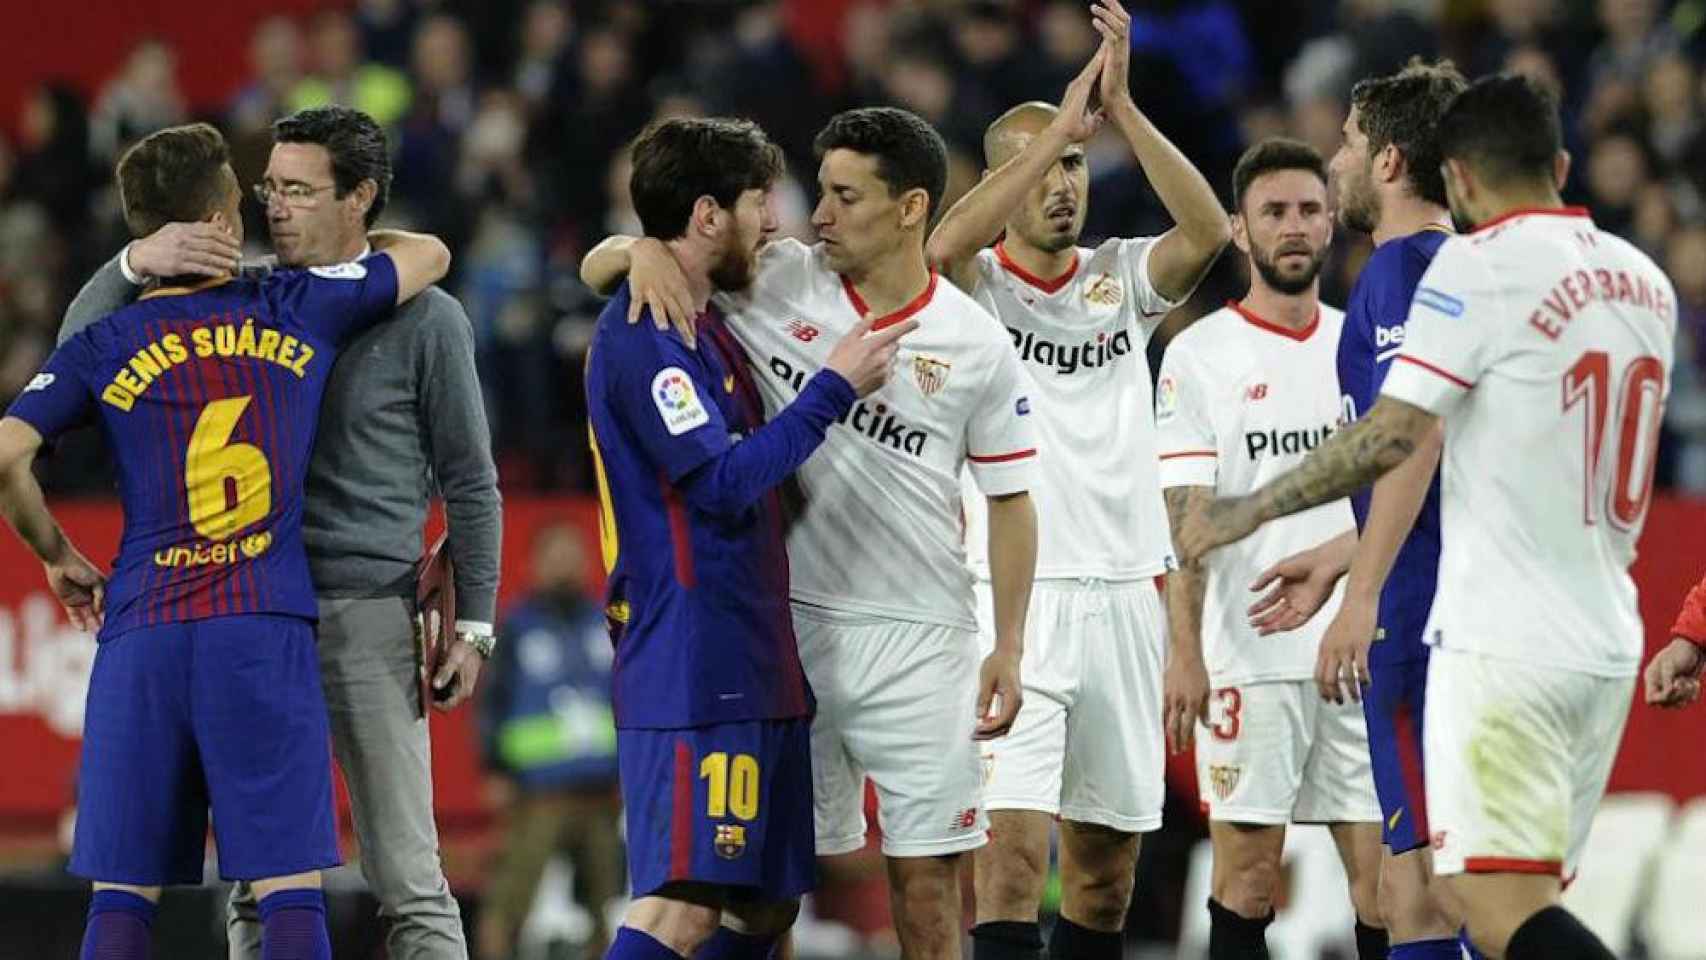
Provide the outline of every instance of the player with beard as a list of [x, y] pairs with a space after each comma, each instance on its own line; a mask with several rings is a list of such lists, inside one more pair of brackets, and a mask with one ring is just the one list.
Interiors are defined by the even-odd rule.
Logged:
[[[865, 783], [875, 785], [896, 928], [904, 955], [915, 960], [945, 960], [961, 956], [959, 870], [962, 855], [987, 843], [977, 741], [1005, 734], [1021, 707], [1020, 661], [1036, 550], [1036, 516], [1029, 496], [1038, 457], [1029, 381], [1009, 340], [985, 309], [928, 267], [925, 234], [947, 180], [947, 149], [939, 134], [916, 115], [894, 108], [860, 108], [835, 115], [815, 139], [822, 195], [812, 217], [822, 242], [811, 247], [786, 238], [766, 245], [751, 290], [716, 297], [733, 334], [748, 351], [767, 412], [777, 413], [802, 390], [803, 372], [820, 366], [832, 340], [871, 314], [878, 331], [917, 317], [919, 329], [903, 341], [903, 375], [855, 407], [798, 473], [788, 540], [794, 622], [803, 664], [818, 700], [811, 747], [820, 856], [850, 854], [866, 845]], [[997, 628], [993, 652], [981, 657], [960, 513], [960, 476], [967, 467], [988, 504], [988, 544]], [[593, 289], [608, 289], [631, 265], [633, 294], [647, 301], [680, 268], [657, 255], [655, 241], [616, 237], [601, 243], [582, 263], [582, 276]]]
[[[1377, 905], [1380, 812], [1371, 775], [1365, 721], [1356, 705], [1323, 703], [1311, 681], [1323, 620], [1278, 637], [1262, 637], [1247, 619], [1248, 585], [1266, 564], [1354, 529], [1348, 505], [1341, 499], [1263, 530], [1263, 535], [1174, 574], [1168, 593], [1174, 661], [1206, 673], [1214, 688], [1196, 750], [1199, 786], [1209, 809], [1213, 861], [1210, 952], [1212, 960], [1266, 958], [1265, 929], [1273, 917], [1287, 823], [1327, 823], [1341, 856], [1357, 918], [1356, 943], [1361, 960], [1386, 957], [1386, 939]], [[1216, 496], [1247, 492], [1298, 463], [1338, 428], [1340, 403], [1332, 371], [1344, 315], [1318, 301], [1318, 275], [1332, 232], [1325, 165], [1313, 147], [1277, 138], [1250, 147], [1234, 170], [1233, 239], [1252, 267], [1248, 295], [1192, 325], [1168, 344], [1158, 386], [1157, 417], [1162, 486], [1175, 531]]]
[[901, 323], [873, 336], [864, 322], [840, 340], [794, 401], [767, 422], [744, 355], [708, 304], [713, 291], [743, 290], [754, 279], [756, 250], [776, 228], [768, 190], [783, 168], [779, 150], [749, 121], [667, 120], [644, 131], [633, 146], [632, 198], [648, 236], [660, 240], [687, 279], [700, 347], [690, 350], [675, 331], [627, 323], [629, 295], [625, 285], [600, 316], [588, 355], [587, 395], [607, 573], [607, 612], [616, 646], [613, 699], [634, 901], [606, 956], [616, 958], [763, 957], [792, 922], [800, 895], [814, 886], [813, 798], [809, 749], [813, 696], [801, 666], [788, 607], [788, 569], [777, 486], [812, 454], [833, 422], [889, 378], [899, 338], [917, 325]]
[[1424, 633], [1430, 646], [1423, 736], [1434, 873], [1451, 887], [1476, 945], [1490, 956], [1524, 960], [1610, 960], [1614, 954], [1560, 903], [1562, 887], [1577, 868], [1622, 739], [1644, 642], [1637, 590], [1629, 572], [1652, 493], [1656, 438], [1664, 413], [1677, 324], [1676, 292], [1669, 278], [1633, 244], [1595, 226], [1586, 209], [1565, 207], [1559, 196], [1569, 168], [1555, 99], [1527, 77], [1507, 74], [1481, 78], [1450, 102], [1437, 130], [1452, 218], [1472, 231], [1442, 244], [1417, 287], [1407, 322], [1405, 344], [1371, 411], [1318, 447], [1305, 462], [1250, 494], [1215, 500], [1175, 537], [1182, 555], [1196, 557], [1249, 535], [1271, 521], [1346, 496], [1401, 465], [1445, 419], [1438, 587]]
[[[1118, 957], [1142, 834], [1160, 828], [1164, 790], [1163, 680], [1167, 617], [1159, 586], [1174, 563], [1156, 463], [1152, 386], [1144, 346], [1167, 312], [1190, 293], [1229, 238], [1228, 216], [1206, 180], [1136, 107], [1129, 91], [1130, 18], [1115, 0], [1091, 8], [1104, 43], [1056, 106], [1039, 102], [1019, 104], [994, 121], [985, 133], [986, 176], [943, 216], [927, 247], [933, 261], [1004, 324], [1037, 387], [1042, 480], [1034, 494], [1039, 518], [1039, 552], [1025, 654], [1026, 707], [1008, 735], [983, 746], [992, 842], [975, 855], [977, 922], [972, 931], [977, 960], [1034, 957], [1042, 944], [1037, 917], [1048, 875], [1051, 825], [1059, 819], [1062, 905], [1047, 942], [1053, 957]], [[1106, 118], [1120, 132], [1178, 226], [1157, 237], [1108, 239], [1094, 248], [1079, 246], [1091, 185], [1083, 144]], [[976, 576], [984, 643], [995, 641], [988, 557], [982, 552], [983, 498], [968, 488], [966, 544]], [[1207, 696], [1206, 677], [1182, 715], [1187, 725]]]
[[[1322, 696], [1335, 702], [1362, 701], [1367, 719], [1375, 780], [1382, 807], [1384, 846], [1380, 886], [1381, 908], [1393, 941], [1391, 956], [1405, 960], [1456, 960], [1459, 911], [1445, 900], [1445, 886], [1429, 883], [1430, 841], [1424, 791], [1422, 733], [1428, 651], [1422, 634], [1434, 596], [1440, 548], [1440, 493], [1437, 467], [1442, 437], [1429, 436], [1419, 452], [1373, 486], [1350, 497], [1361, 536], [1347, 535], [1277, 565], [1270, 573], [1282, 580], [1253, 618], [1267, 630], [1289, 629], [1311, 616], [1348, 564], [1344, 600], [1323, 637], [1314, 675]], [[1402, 348], [1411, 298], [1434, 255], [1451, 233], [1436, 129], [1449, 102], [1467, 83], [1449, 62], [1429, 66], [1417, 61], [1393, 75], [1366, 79], [1355, 86], [1340, 148], [1330, 166], [1341, 225], [1371, 235], [1376, 246], [1352, 290], [1338, 352], [1338, 373], [1347, 423], [1369, 410], [1389, 369]]]

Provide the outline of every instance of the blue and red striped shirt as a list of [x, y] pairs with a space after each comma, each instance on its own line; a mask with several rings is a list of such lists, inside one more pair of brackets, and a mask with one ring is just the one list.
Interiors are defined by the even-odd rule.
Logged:
[[617, 727], [669, 729], [809, 716], [815, 704], [799, 660], [791, 619], [783, 508], [776, 486], [821, 444], [825, 430], [855, 400], [852, 388], [834, 372], [821, 371], [796, 400], [768, 423], [744, 353], [713, 312], [700, 318], [698, 349], [688, 349], [673, 331], [657, 331], [647, 314], [637, 325], [626, 322], [630, 294], [625, 283], [601, 315], [588, 356], [587, 387], [589, 418], [602, 509], [601, 528], [608, 580], [607, 612], [616, 646], [613, 701]]
[[318, 616], [301, 536], [304, 481], [325, 384], [338, 348], [350, 334], [393, 313], [398, 279], [391, 257], [381, 254], [356, 263], [149, 291], [137, 302], [82, 330], [59, 347], [8, 411], [49, 440], [97, 413], [117, 463], [125, 526], [107, 589], [102, 641], [134, 628], [231, 615], [263, 613]]

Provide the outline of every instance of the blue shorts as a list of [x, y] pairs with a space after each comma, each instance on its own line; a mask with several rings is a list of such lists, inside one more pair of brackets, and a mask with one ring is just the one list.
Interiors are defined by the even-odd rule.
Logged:
[[1423, 774], [1423, 722], [1430, 648], [1423, 646], [1421, 656], [1371, 664], [1371, 684], [1366, 688], [1363, 700], [1375, 786], [1383, 817], [1383, 841], [1392, 853], [1401, 854], [1430, 843]]
[[292, 616], [242, 615], [134, 629], [99, 643], [89, 686], [78, 785], [78, 808], [70, 872], [90, 880], [141, 885], [201, 883], [210, 806], [221, 877], [252, 881], [331, 867], [341, 863], [334, 820], [328, 717], [321, 684], [313, 622]]
[[671, 883], [702, 883], [737, 888], [736, 893], [764, 902], [796, 898], [817, 886], [809, 718], [789, 720], [740, 722], [685, 729], [618, 729], [618, 751], [622, 792], [626, 811], [630, 878], [634, 898], [649, 895]]

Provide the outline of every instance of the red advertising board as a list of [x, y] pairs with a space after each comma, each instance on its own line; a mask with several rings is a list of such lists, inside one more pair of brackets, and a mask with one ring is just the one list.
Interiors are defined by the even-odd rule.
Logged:
[[[0, 533], [0, 833], [49, 832], [70, 801], [93, 639], [72, 629], [47, 591], [39, 567], [13, 535]], [[1641, 607], [1648, 629], [1649, 652], [1667, 640], [1665, 633], [1686, 590], [1706, 571], [1706, 501], [1660, 498], [1652, 505], [1634, 572], [1641, 589]], [[1706, 705], [1676, 714], [1653, 710], [1636, 703], [1613, 777], [1613, 789], [1665, 791], [1679, 798], [1706, 795], [1706, 763], [1677, 761], [1698, 755], [1700, 735], [1706, 728]], [[442, 826], [449, 832], [479, 824], [486, 819], [471, 709], [433, 717], [435, 797]], [[587, 536], [589, 564], [596, 566], [596, 504], [581, 498], [506, 500], [501, 604], [526, 590], [530, 533], [550, 521], [569, 522]], [[117, 505], [109, 502], [58, 503], [54, 508], [70, 536], [91, 556], [109, 556], [118, 540], [120, 521]], [[1175, 769], [1190, 778], [1188, 764]]]

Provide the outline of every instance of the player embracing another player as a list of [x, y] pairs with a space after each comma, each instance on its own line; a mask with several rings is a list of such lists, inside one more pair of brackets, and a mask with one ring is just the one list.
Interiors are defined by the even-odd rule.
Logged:
[[1247, 496], [1218, 500], [1192, 518], [1177, 540], [1191, 558], [1246, 536], [1263, 523], [1358, 490], [1402, 464], [1445, 422], [1439, 582], [1424, 636], [1431, 647], [1424, 726], [1426, 789], [1435, 870], [1462, 903], [1471, 939], [1485, 954], [1517, 960], [1609, 960], [1614, 954], [1559, 903], [1562, 883], [1574, 872], [1621, 739], [1644, 641], [1634, 584], [1628, 572], [1650, 500], [1658, 432], [1668, 388], [1677, 318], [1675, 287], [1651, 260], [1628, 242], [1596, 227], [1586, 210], [1564, 207], [1559, 192], [1569, 166], [1555, 101], [1528, 78], [1502, 74], [1479, 80], [1453, 100], [1438, 125], [1447, 196], [1455, 221], [1473, 231], [1443, 243], [1414, 293], [1403, 348], [1372, 410], [1319, 447], [1303, 465]]

